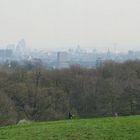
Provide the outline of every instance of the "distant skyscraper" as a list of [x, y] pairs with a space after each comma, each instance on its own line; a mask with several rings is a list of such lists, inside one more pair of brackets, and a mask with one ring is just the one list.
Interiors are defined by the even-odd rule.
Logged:
[[23, 39], [19, 41], [16, 47], [16, 53], [17, 57], [21, 58], [22, 57], [25, 55], [26, 49], [26, 43], [24, 39]]
[[111, 60], [111, 53], [108, 47], [107, 56], [107, 60]]
[[10, 58], [13, 56], [13, 51], [10, 49], [0, 49], [0, 59], [3, 60]]
[[76, 53], [80, 53], [81, 51], [80, 45], [78, 45], [76, 49]]
[[96, 61], [96, 67], [100, 67], [103, 63], [103, 59], [100, 57], [98, 57]]
[[15, 44], [8, 44], [6, 47], [6, 49], [15, 51]]
[[16, 47], [16, 51], [22, 52], [20, 51], [25, 51], [26, 45], [26, 43], [24, 39], [23, 39], [19, 41]]
[[65, 68], [69, 68], [70, 64], [69, 66], [70, 60], [69, 56], [67, 52], [58, 52], [57, 55], [57, 67], [58, 69]]
[[128, 59], [131, 59], [129, 60], [134, 59], [135, 59], [135, 56], [134, 51], [130, 50], [128, 52]]

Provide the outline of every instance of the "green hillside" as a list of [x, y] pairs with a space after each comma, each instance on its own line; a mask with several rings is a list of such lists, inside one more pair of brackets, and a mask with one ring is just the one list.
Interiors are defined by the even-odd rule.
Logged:
[[47, 122], [38, 123], [22, 124], [14, 126], [2, 127], [0, 129], [0, 140], [140, 140], [140, 116], [131, 116], [127, 117], [109, 118], [86, 119], [72, 120], [61, 121]]

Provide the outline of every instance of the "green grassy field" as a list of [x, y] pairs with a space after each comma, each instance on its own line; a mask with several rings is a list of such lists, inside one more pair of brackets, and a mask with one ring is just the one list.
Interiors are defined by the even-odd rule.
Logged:
[[140, 116], [131, 116], [127, 117], [109, 118], [86, 119], [73, 120], [61, 121], [47, 122], [37, 123], [25, 124], [5, 127], [1, 127], [0, 130], [0, 140], [140, 140]]

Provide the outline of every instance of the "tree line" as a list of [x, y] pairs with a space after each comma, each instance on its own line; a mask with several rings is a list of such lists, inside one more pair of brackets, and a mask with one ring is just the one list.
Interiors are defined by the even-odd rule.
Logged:
[[95, 69], [89, 69], [83, 68], [77, 65], [72, 65], [69, 69], [53, 70], [46, 70], [42, 65], [38, 65], [30, 69], [26, 67], [18, 65], [14, 67], [8, 67], [4, 65], [0, 65], [0, 125], [16, 124], [19, 120], [24, 119], [39, 121], [51, 120], [66, 119], [68, 118], [68, 113], [70, 112], [76, 116], [80, 118], [92, 117], [105, 116], [112, 116], [116, 112], [120, 115], [131, 115], [140, 114], [140, 61], [136, 60], [137, 61], [128, 61], [124, 63], [109, 62], [105, 62], [99, 66]]

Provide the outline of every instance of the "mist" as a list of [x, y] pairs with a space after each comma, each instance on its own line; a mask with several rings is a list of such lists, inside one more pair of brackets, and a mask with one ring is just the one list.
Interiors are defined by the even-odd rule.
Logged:
[[126, 51], [130, 49], [139, 50], [140, 42], [139, 38], [140, 34], [140, 0], [116, 0], [118, 1], [110, 0], [72, 0], [22, 0], [11, 0], [13, 1], [5, 0], [0, 0], [0, 17], [1, 21], [0, 30], [0, 45], [11, 43], [19, 40], [23, 37], [25, 39], [29, 48], [41, 48], [49, 50], [62, 49], [73, 47], [79, 44], [83, 48], [87, 48], [89, 49], [96, 48], [100, 50], [105, 50], [109, 48], [113, 50], [115, 49], [118, 51]]

